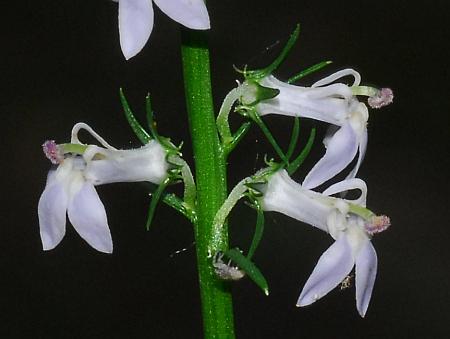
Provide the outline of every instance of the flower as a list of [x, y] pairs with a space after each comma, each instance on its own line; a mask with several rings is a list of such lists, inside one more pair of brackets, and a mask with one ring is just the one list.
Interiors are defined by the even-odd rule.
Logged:
[[[46, 186], [39, 200], [38, 211], [41, 238], [44, 250], [50, 250], [57, 246], [65, 235], [66, 211], [70, 221], [75, 229], [92, 247], [101, 252], [112, 253], [113, 245], [108, 225], [105, 209], [94, 187], [96, 185], [118, 182], [130, 182], [147, 181], [158, 184], [165, 180], [169, 166], [166, 160], [166, 152], [156, 140], [152, 140], [142, 148], [126, 150], [118, 150], [110, 145], [89, 126], [83, 123], [78, 123], [73, 127], [71, 143], [58, 145], [53, 141], [47, 141], [43, 146], [44, 152], [51, 162], [58, 165], [57, 169], [49, 172]], [[82, 144], [78, 138], [78, 133], [82, 128], [91, 134], [103, 147]]]
[[153, 6], [152, 2], [155, 2], [158, 7], [167, 15], [172, 19], [189, 28], [203, 30], [211, 28], [207, 9], [203, 0], [116, 0], [119, 4], [119, 25], [120, 43], [123, 54], [127, 60], [134, 56], [141, 51], [149, 38], [152, 31], [154, 19]]
[[[333, 125], [324, 140], [326, 148], [325, 154], [306, 176], [302, 185], [304, 188], [313, 189], [333, 177], [347, 167], [359, 151], [359, 156], [356, 164], [347, 177], [351, 178], [355, 177], [365, 154], [367, 142], [367, 123], [369, 115], [366, 105], [357, 100], [356, 95], [364, 95], [369, 96], [369, 103], [378, 108], [389, 104], [393, 99], [392, 91], [386, 88], [381, 90], [359, 85], [361, 80], [359, 73], [352, 69], [344, 69], [319, 80], [310, 87], [294, 86], [276, 79], [273, 75], [267, 75], [257, 80], [247, 80], [242, 86], [242, 92], [241, 102], [245, 105], [254, 104], [257, 112], [260, 116], [271, 114], [304, 117], [326, 122]], [[279, 90], [278, 95], [268, 99], [258, 100], [258, 90], [259, 86]], [[354, 80], [352, 86], [341, 83], [332, 83], [345, 76], [353, 76]]]
[[113, 249], [113, 245], [104, 206], [99, 197], [91, 181], [86, 180], [83, 173], [86, 167], [84, 160], [79, 156], [69, 156], [62, 160], [56, 170], [50, 170], [45, 188], [39, 200], [38, 207], [38, 212], [41, 238], [44, 250], [50, 250], [56, 247], [65, 235], [66, 225], [66, 211], [72, 225], [82, 238], [95, 249], [101, 252], [108, 253], [112, 253]]
[[[270, 176], [267, 185], [263, 190], [262, 206], [265, 211], [276, 211], [316, 227], [330, 234], [336, 241], [323, 253], [306, 283], [297, 302], [297, 306], [306, 306], [321, 298], [341, 283], [355, 267], [356, 305], [359, 314], [364, 318], [369, 304], [377, 272], [377, 256], [375, 250], [370, 241], [373, 234], [381, 232], [391, 224], [387, 216], [377, 216], [365, 208], [367, 189], [366, 184], [362, 180], [355, 178], [345, 180], [331, 186], [322, 193], [315, 192], [305, 188], [292, 180], [283, 169]], [[332, 197], [330, 195], [349, 190], [356, 189], [361, 190], [361, 196], [354, 200], [348, 200]]]

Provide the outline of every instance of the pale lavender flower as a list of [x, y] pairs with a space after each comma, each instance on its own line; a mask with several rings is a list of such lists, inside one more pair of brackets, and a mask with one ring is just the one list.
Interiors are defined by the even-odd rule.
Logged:
[[[166, 178], [169, 165], [166, 160], [166, 152], [158, 142], [153, 140], [141, 148], [126, 150], [118, 150], [110, 145], [86, 124], [78, 122], [72, 130], [72, 139], [70, 144], [56, 145], [54, 141], [47, 141], [43, 146], [44, 153], [54, 164], [58, 164], [56, 170], [52, 169], [49, 173], [45, 189], [40, 198], [38, 206], [38, 212], [41, 238], [44, 250], [50, 250], [57, 246], [65, 235], [66, 225], [66, 212], [75, 230], [95, 249], [101, 252], [109, 253], [113, 252], [113, 245], [104, 207], [94, 187], [96, 185], [118, 182], [131, 182], [146, 181], [159, 184]], [[78, 138], [79, 129], [84, 129], [92, 135], [103, 147], [82, 144]]]
[[[302, 187], [311, 189], [316, 187], [333, 177], [347, 167], [359, 152], [358, 161], [346, 178], [351, 178], [355, 177], [365, 154], [367, 143], [367, 123], [369, 116], [366, 105], [358, 100], [356, 95], [365, 95], [378, 103], [377, 108], [392, 102], [392, 91], [385, 89], [381, 91], [372, 87], [360, 86], [361, 77], [359, 73], [352, 69], [344, 69], [319, 80], [310, 87], [295, 86], [276, 79], [272, 74], [256, 80], [261, 86], [278, 90], [279, 94], [270, 99], [257, 101], [257, 87], [251, 81], [243, 83], [240, 90], [242, 94], [241, 101], [244, 105], [257, 102], [255, 106], [257, 113], [262, 116], [272, 114], [310, 118], [332, 124], [334, 128], [330, 128], [328, 134], [323, 141], [326, 147], [325, 154], [306, 176]], [[352, 76], [354, 80], [351, 86], [341, 83], [332, 83], [345, 76]]]
[[[264, 211], [276, 211], [316, 227], [330, 234], [336, 241], [323, 253], [306, 283], [297, 302], [297, 306], [306, 306], [321, 298], [341, 283], [355, 267], [356, 284], [356, 306], [361, 317], [365, 316], [371, 297], [377, 270], [377, 255], [371, 243], [371, 235], [379, 232], [388, 227], [390, 223], [389, 218], [376, 216], [369, 210], [365, 208], [367, 189], [366, 184], [362, 180], [354, 178], [345, 180], [331, 186], [322, 193], [309, 190], [292, 180], [283, 169], [270, 176], [267, 186], [263, 190], [264, 194], [261, 200]], [[354, 200], [348, 200], [332, 197], [330, 195], [353, 189], [361, 190], [361, 196]]]
[[141, 51], [149, 38], [152, 31], [154, 20], [153, 2], [168, 16], [175, 21], [191, 29], [203, 30], [211, 28], [207, 9], [203, 0], [115, 0], [119, 5], [119, 23], [120, 43], [123, 54], [127, 60]]

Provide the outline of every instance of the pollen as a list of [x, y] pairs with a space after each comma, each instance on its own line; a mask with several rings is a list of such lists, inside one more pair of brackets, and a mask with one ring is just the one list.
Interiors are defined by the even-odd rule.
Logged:
[[52, 164], [60, 164], [63, 160], [64, 159], [63, 155], [58, 146], [55, 142], [54, 140], [46, 140], [42, 146], [43, 151], [46, 157], [50, 160]]
[[391, 224], [390, 218], [388, 216], [382, 215], [380, 216], [375, 216], [370, 219], [365, 225], [366, 230], [369, 234], [373, 235], [377, 233], [380, 233], [386, 230]]
[[375, 108], [377, 109], [388, 105], [392, 103], [393, 101], [394, 95], [392, 89], [388, 88], [382, 88], [374, 95], [369, 97], [368, 99], [368, 103], [370, 107]]

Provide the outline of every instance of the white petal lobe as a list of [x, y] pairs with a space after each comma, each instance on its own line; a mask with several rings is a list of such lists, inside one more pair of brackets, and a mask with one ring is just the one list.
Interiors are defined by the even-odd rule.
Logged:
[[356, 276], [355, 280], [356, 290], [356, 304], [359, 314], [363, 317], [365, 316], [371, 297], [377, 271], [377, 256], [374, 248], [369, 239], [361, 249], [356, 259]]
[[68, 201], [68, 197], [62, 184], [52, 180], [50, 175], [49, 177], [48, 184], [46, 187], [39, 200], [38, 207], [38, 213], [40, 229], [40, 233], [43, 247], [44, 250], [50, 250], [57, 246], [65, 235], [66, 217], [66, 213]]
[[119, 0], [119, 25], [120, 43], [123, 54], [127, 60], [139, 53], [145, 45], [150, 36], [153, 27], [154, 19], [153, 9], [151, 0]]
[[113, 247], [112, 240], [107, 220], [105, 209], [103, 204], [99, 198], [94, 186], [90, 183], [86, 182], [74, 196], [72, 200], [69, 204], [68, 213], [69, 219], [75, 229], [84, 240], [95, 249], [101, 252], [108, 253], [112, 253]]
[[304, 287], [297, 302], [297, 306], [308, 306], [324, 296], [333, 289], [349, 274], [353, 267], [354, 263], [352, 256], [351, 248], [345, 236], [341, 235], [321, 256], [312, 273]]
[[302, 186], [308, 189], [312, 189], [320, 185], [333, 177], [342, 171], [352, 160], [356, 154], [358, 147], [358, 141], [357, 136], [351, 125], [347, 123], [340, 128], [330, 139], [328, 143], [328, 147], [325, 154], [312, 169], [305, 178]]
[[210, 28], [210, 24], [209, 15], [205, 4], [203, 0], [154, 0], [157, 6], [168, 16], [175, 21], [189, 28], [194, 29], [204, 30]]
[[368, 136], [367, 127], [363, 129], [360, 140], [359, 145], [359, 153], [357, 163], [347, 177], [347, 179], [355, 177], [359, 169], [364, 158], [367, 146], [368, 138]]

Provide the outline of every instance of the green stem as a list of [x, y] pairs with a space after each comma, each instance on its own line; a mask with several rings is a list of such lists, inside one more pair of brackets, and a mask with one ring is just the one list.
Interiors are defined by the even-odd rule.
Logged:
[[209, 53], [206, 36], [206, 32], [182, 30], [182, 58], [187, 106], [195, 163], [197, 190], [196, 220], [194, 224], [200, 290], [202, 305], [204, 338], [234, 338], [233, 312], [231, 294], [227, 285], [215, 275], [212, 264], [212, 257], [219, 251], [226, 251], [228, 247], [228, 230], [226, 224], [219, 228], [212, 228], [214, 218], [216, 213], [226, 198], [226, 169], [224, 152], [221, 147], [216, 127], [213, 106], [210, 72]]

